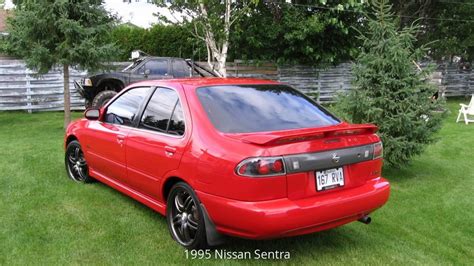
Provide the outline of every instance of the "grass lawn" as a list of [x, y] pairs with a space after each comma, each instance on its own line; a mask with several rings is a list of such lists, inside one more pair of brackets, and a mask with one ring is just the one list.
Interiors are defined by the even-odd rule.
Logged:
[[[0, 115], [0, 264], [136, 264], [143, 263], [204, 264], [210, 261], [186, 259], [184, 250], [171, 239], [164, 218], [141, 204], [100, 183], [81, 185], [68, 180], [64, 169], [62, 113], [44, 113], [32, 114], [7, 112]], [[336, 229], [305, 236], [269, 241], [253, 241], [234, 239], [220, 248], [230, 251], [278, 250], [291, 252], [291, 263], [298, 264], [467, 264], [474, 265], [474, 125], [455, 124], [458, 102], [449, 102], [450, 113], [438, 135], [440, 141], [428, 147], [424, 154], [416, 158], [410, 166], [402, 169], [384, 169], [384, 174], [392, 183], [392, 194], [388, 203], [372, 215], [372, 224], [353, 223]], [[259, 263], [263, 261], [231, 261], [213, 260], [218, 264]], [[272, 261], [283, 264], [289, 261]], [[76, 112], [75, 117], [82, 116]]]

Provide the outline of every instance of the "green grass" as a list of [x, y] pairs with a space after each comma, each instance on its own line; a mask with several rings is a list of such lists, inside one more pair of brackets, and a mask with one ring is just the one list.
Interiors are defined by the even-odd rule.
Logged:
[[[100, 183], [80, 185], [69, 180], [66, 175], [63, 162], [63, 134], [61, 113], [45, 113], [31, 114], [6, 112], [0, 114], [0, 264], [136, 264], [143, 263], [204, 264], [210, 261], [186, 259], [185, 252], [170, 238], [164, 218], [141, 204]], [[449, 102], [450, 113], [438, 135], [439, 141], [427, 148], [424, 154], [414, 159], [411, 165], [402, 169], [384, 169], [384, 174], [392, 183], [392, 194], [388, 203], [372, 215], [373, 221], [371, 225], [355, 223], [331, 230], [310, 235], [270, 241], [253, 241], [233, 239], [220, 248], [230, 251], [276, 250], [292, 252], [290, 263], [297, 264], [455, 264], [473, 265], [474, 260], [474, 125], [454, 124], [458, 106], [456, 102]], [[212, 260], [218, 264], [262, 263], [254, 260], [235, 261]], [[289, 261], [272, 261], [280, 264]]]

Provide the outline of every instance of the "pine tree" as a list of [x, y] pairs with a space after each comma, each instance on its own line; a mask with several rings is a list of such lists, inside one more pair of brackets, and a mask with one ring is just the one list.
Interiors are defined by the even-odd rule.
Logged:
[[64, 101], [65, 127], [69, 124], [70, 120], [69, 70], [72, 65], [89, 70], [95, 70], [104, 67], [103, 63], [112, 57], [117, 52], [114, 44], [107, 43], [107, 35], [113, 25], [114, 20], [101, 5], [102, 0], [78, 0], [74, 1], [64, 0], [54, 0], [38, 1], [32, 0], [30, 1], [17, 1], [17, 8], [7, 22], [9, 35], [6, 39], [2, 49], [8, 53], [24, 59], [29, 68], [36, 70], [38, 74], [45, 74], [53, 67], [61, 66], [63, 71], [64, 85]]
[[371, 7], [371, 12], [367, 14], [367, 32], [360, 36], [363, 43], [362, 50], [356, 61], [353, 71], [355, 76], [354, 84], [355, 89], [340, 98], [336, 108], [346, 115], [348, 119], [355, 123], [375, 123], [379, 128], [379, 134], [384, 144], [385, 159], [390, 165], [399, 166], [408, 163], [413, 156], [421, 153], [426, 145], [434, 140], [433, 135], [440, 127], [442, 114], [438, 111], [443, 101], [432, 102], [429, 98], [436, 93], [437, 88], [429, 83], [428, 79], [431, 72], [430, 68], [419, 69], [416, 65], [426, 53], [426, 48], [415, 48], [414, 44], [417, 27], [413, 26], [399, 29], [399, 22], [393, 15], [387, 0], [374, 0]]

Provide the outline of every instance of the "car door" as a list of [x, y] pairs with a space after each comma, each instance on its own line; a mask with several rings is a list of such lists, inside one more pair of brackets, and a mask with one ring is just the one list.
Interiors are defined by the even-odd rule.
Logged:
[[135, 117], [138, 115], [140, 108], [151, 89], [150, 87], [137, 87], [126, 91], [123, 93], [111, 103], [105, 107], [104, 115], [101, 121], [92, 121], [89, 125], [86, 150], [92, 175], [97, 174], [104, 177], [122, 182], [126, 181], [126, 171], [125, 148], [126, 138], [134, 122]]
[[147, 61], [141, 66], [137, 68], [131, 76], [131, 82], [134, 82], [142, 80], [153, 79], [166, 79], [173, 78], [173, 76], [169, 67], [168, 59], [151, 59]]
[[168, 172], [177, 169], [187, 142], [189, 138], [189, 134], [186, 130], [186, 124], [183, 112], [183, 104], [177, 91], [173, 89], [159, 87], [156, 88], [144, 110], [137, 128], [131, 129], [127, 138], [126, 148], [127, 158], [127, 181], [130, 186], [147, 195], [160, 199], [161, 195], [159, 188], [159, 184]]

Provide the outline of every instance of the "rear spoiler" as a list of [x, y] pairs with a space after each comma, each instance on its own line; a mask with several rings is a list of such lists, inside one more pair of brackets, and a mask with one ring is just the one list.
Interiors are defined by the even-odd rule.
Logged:
[[354, 125], [343, 123], [336, 126], [306, 129], [276, 132], [272, 134], [262, 134], [258, 133], [249, 135], [247, 134], [225, 134], [227, 136], [238, 139], [245, 143], [265, 146], [268, 145], [280, 145], [297, 142], [326, 138], [343, 136], [356, 135], [373, 134], [378, 131], [378, 127], [372, 124], [358, 124]]

